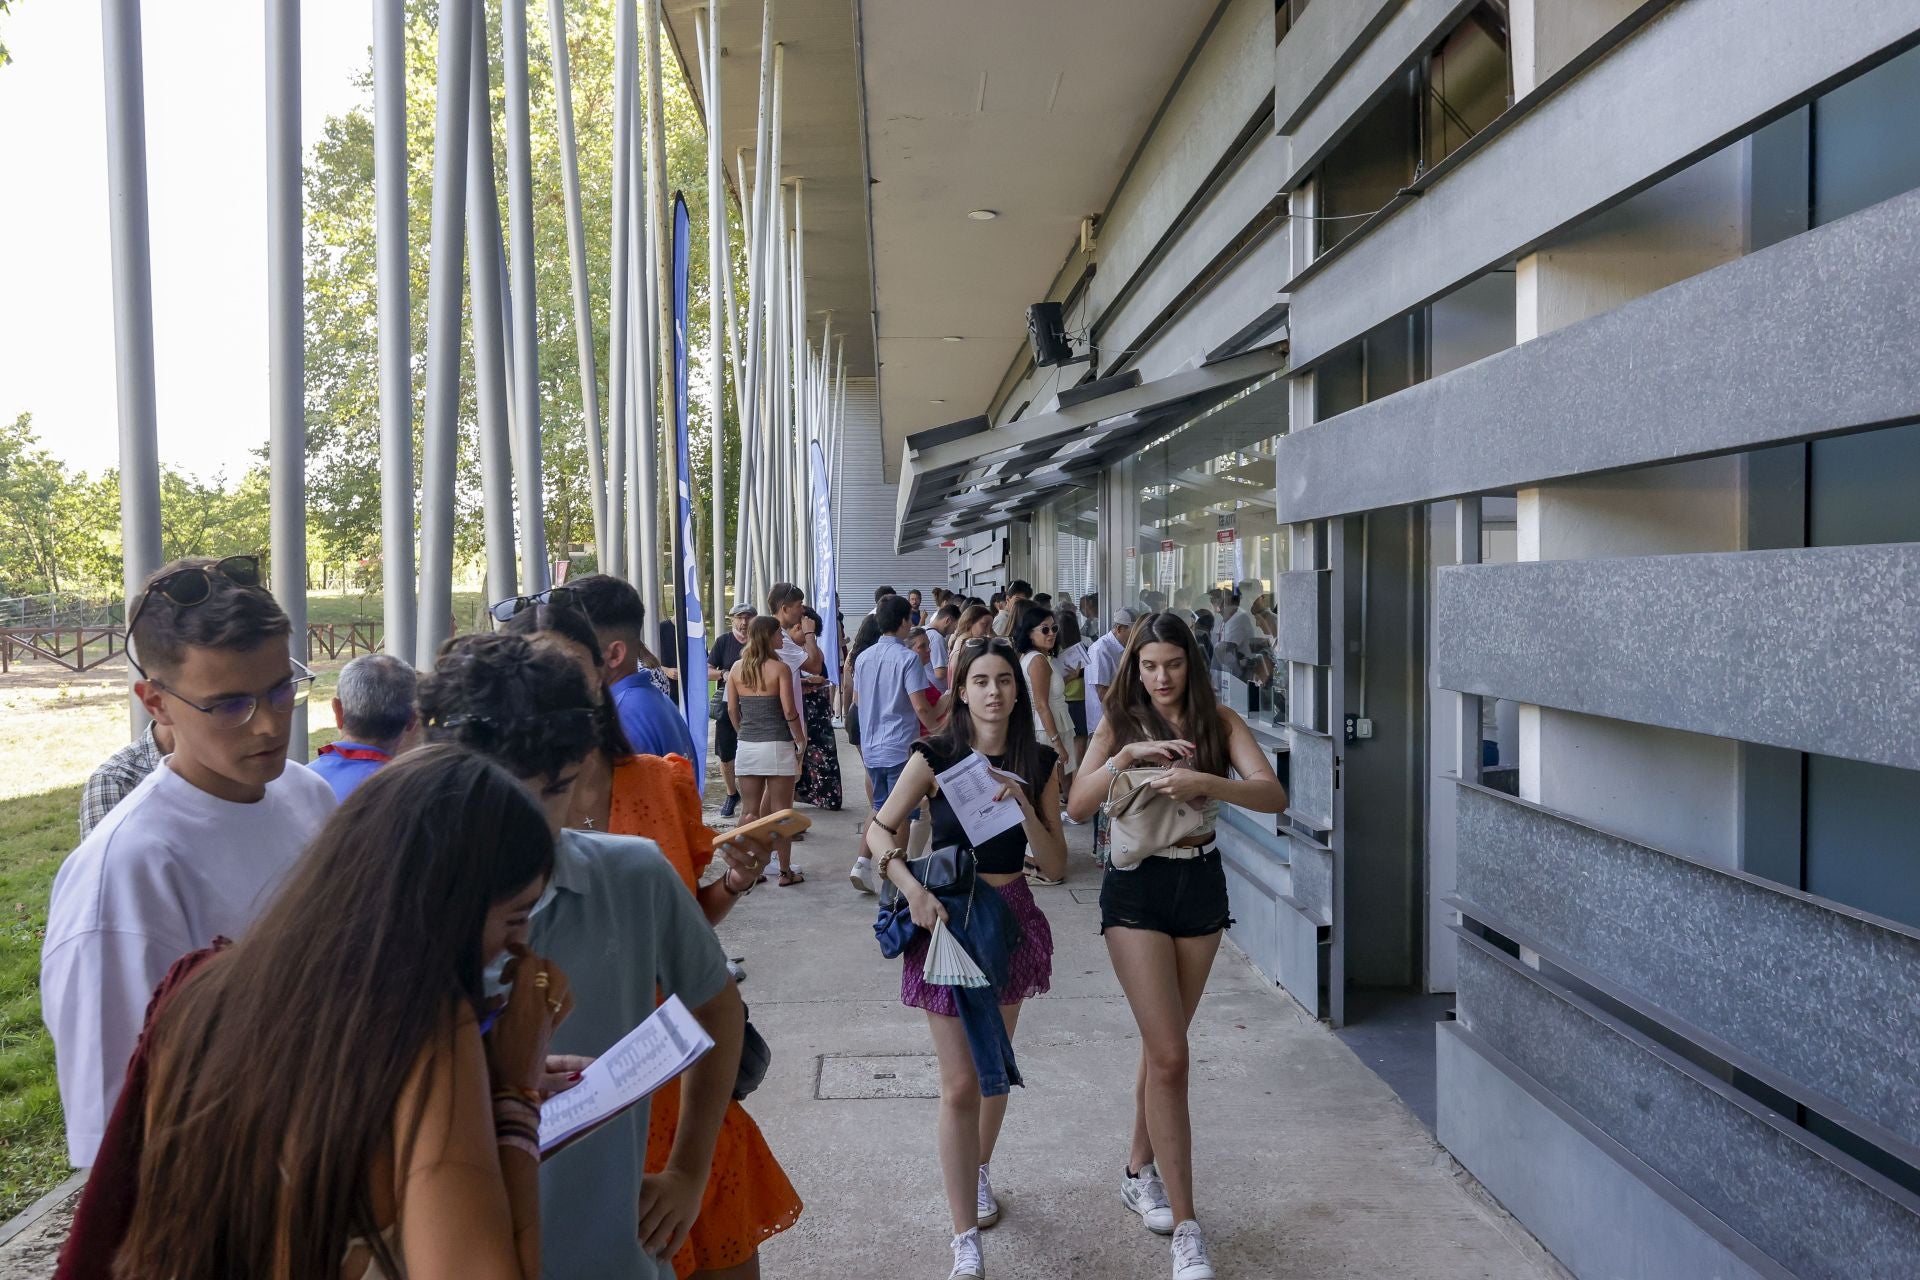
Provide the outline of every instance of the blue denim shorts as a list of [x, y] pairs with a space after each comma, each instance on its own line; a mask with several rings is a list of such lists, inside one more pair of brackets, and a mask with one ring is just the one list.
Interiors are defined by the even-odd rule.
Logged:
[[[888, 766], [865, 766], [872, 793], [872, 806], [875, 813], [879, 812], [889, 797], [892, 790], [899, 781], [907, 765], [904, 761], [900, 764]], [[917, 806], [910, 815], [910, 820], [918, 821], [921, 815]]]

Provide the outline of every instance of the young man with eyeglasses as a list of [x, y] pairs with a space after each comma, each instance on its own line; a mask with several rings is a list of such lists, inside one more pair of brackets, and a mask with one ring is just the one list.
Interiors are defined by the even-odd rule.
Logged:
[[155, 987], [180, 955], [245, 931], [336, 803], [329, 785], [305, 766], [287, 760], [293, 714], [305, 701], [313, 673], [289, 655], [290, 620], [262, 584], [254, 557], [178, 560], [151, 576], [129, 615], [128, 656], [138, 677], [134, 692], [154, 721], [172, 731], [173, 751], [99, 823], [60, 868], [51, 893], [40, 980], [44, 1020], [52, 1034], [72, 1165], [91, 1166]]

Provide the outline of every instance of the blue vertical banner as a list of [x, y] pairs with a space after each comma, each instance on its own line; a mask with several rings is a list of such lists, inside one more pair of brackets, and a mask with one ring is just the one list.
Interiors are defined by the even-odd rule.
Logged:
[[826, 660], [828, 677], [833, 684], [839, 684], [840, 664], [839, 603], [837, 593], [837, 577], [830, 511], [828, 470], [820, 442], [814, 439], [811, 443], [813, 550], [813, 580], [819, 591], [818, 611], [822, 614], [822, 629], [818, 642]]
[[[677, 474], [679, 532], [676, 580], [682, 585], [678, 629], [682, 644], [680, 690], [695, 752], [694, 767], [699, 787], [704, 791], [708, 742], [707, 679], [708, 662], [700, 590], [690, 481], [688, 321], [690, 253], [690, 217], [683, 197], [675, 192], [671, 265], [673, 344], [672, 390]], [[714, 423], [713, 430], [722, 430], [722, 424]]]

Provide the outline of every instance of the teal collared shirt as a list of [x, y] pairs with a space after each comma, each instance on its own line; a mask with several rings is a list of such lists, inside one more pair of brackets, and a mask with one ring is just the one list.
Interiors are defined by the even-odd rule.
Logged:
[[[651, 840], [567, 829], [557, 841], [552, 898], [533, 916], [531, 949], [554, 960], [569, 978], [576, 1007], [550, 1043], [552, 1053], [599, 1056], [653, 1012], [659, 991], [674, 994], [695, 1010], [720, 993], [728, 981], [724, 955], [698, 904]], [[637, 1226], [651, 1106], [644, 1102], [541, 1165], [543, 1271], [548, 1280], [652, 1280], [673, 1275], [671, 1263], [656, 1264], [639, 1246]]]

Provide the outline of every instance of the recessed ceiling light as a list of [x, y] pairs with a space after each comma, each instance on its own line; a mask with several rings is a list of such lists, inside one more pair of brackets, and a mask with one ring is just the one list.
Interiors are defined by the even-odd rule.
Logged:
[[955, 343], [963, 341], [963, 337], [956, 335], [944, 336], [942, 340], [946, 342]]
[[998, 217], [998, 211], [983, 208], [970, 211], [966, 216], [970, 219], [980, 221], [992, 220]]
[[932, 399], [928, 402], [933, 405], [943, 405], [947, 402], [943, 399]]

